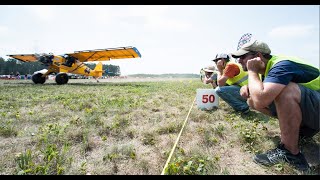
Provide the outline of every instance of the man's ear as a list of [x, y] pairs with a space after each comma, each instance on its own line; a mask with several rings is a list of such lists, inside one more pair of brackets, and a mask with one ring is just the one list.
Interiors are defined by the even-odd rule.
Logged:
[[259, 56], [261, 60], [264, 60], [264, 58], [261, 52], [258, 52], [257, 55], [258, 58]]

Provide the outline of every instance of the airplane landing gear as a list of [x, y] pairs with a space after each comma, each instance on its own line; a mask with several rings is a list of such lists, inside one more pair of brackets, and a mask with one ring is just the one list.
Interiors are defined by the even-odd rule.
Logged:
[[36, 84], [44, 84], [46, 80], [46, 78], [41, 76], [44, 74], [40, 73], [35, 73], [37, 74], [32, 75], [32, 81]]
[[58, 73], [55, 78], [56, 83], [59, 85], [66, 84], [68, 82], [69, 78], [67, 74], [65, 73]]
[[97, 77], [93, 77], [97, 82], [98, 84], [100, 82]]

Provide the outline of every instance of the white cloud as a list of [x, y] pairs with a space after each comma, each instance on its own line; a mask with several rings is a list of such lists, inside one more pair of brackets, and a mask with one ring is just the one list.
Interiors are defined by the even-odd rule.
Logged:
[[189, 23], [185, 21], [176, 19], [172, 16], [168, 15], [169, 7], [170, 6], [150, 6], [152, 7], [147, 7], [144, 11], [140, 11], [145, 13], [144, 16], [145, 16], [147, 21], [145, 27], [150, 29], [151, 30], [159, 30], [182, 31], [187, 30], [193, 26]]
[[303, 37], [309, 35], [315, 28], [315, 26], [313, 25], [289, 25], [285, 26], [282, 26], [274, 28], [268, 33], [269, 36], [273, 38], [290, 38]]
[[167, 14], [172, 10], [170, 6], [151, 6], [145, 5], [143, 6], [104, 6], [100, 7], [93, 12], [94, 18], [93, 19], [101, 24], [109, 25], [114, 26], [125, 25], [129, 27], [133, 25], [137, 25], [137, 23], [147, 29], [154, 32], [155, 31], [167, 30], [174, 31], [181, 31], [188, 30], [191, 26], [191, 24], [185, 21], [177, 19], [174, 17]]
[[42, 20], [47, 21], [52, 20], [54, 17], [54, 6], [48, 5], [34, 5], [30, 6], [23, 6], [32, 13], [38, 18]]
[[148, 19], [149, 20], [145, 26], [147, 28], [150, 30], [155, 31], [160, 31], [164, 30], [171, 31], [182, 31], [190, 29], [192, 26], [192, 24], [179, 20], [173, 19], [157, 18], [153, 17]]
[[8, 33], [9, 31], [8, 32], [9, 28], [6, 26], [0, 26], [0, 35], [2, 36]]
[[145, 5], [143, 6], [127, 6], [127, 15], [130, 16], [138, 16], [155, 17], [159, 17], [165, 15], [167, 13], [170, 6], [151, 6]]

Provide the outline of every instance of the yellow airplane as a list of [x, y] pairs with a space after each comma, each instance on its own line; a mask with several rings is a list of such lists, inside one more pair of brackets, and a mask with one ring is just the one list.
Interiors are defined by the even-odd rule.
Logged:
[[[95, 78], [101, 77], [103, 72], [102, 67], [102, 61], [107, 61], [115, 59], [137, 58], [141, 58], [141, 55], [137, 48], [130, 46], [124, 47], [91, 50], [77, 51], [73, 53], [68, 53], [61, 55], [53, 55], [52, 53], [46, 54], [47, 53], [37, 54], [20, 54], [6, 55], [8, 56], [21, 61], [26, 62], [32, 62], [39, 61], [44, 65], [48, 67], [48, 71], [44, 73], [40, 71], [33, 74], [32, 77], [32, 81], [36, 84], [41, 84], [45, 83], [48, 75], [54, 73], [56, 74], [55, 80], [57, 84], [66, 84], [69, 79], [67, 73], [78, 74], [87, 76], [91, 76]], [[99, 62], [93, 70], [84, 64], [84, 62]]]

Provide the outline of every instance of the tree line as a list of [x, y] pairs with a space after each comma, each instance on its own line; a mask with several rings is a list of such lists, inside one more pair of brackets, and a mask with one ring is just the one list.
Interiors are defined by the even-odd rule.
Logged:
[[199, 74], [181, 74], [174, 73], [170, 74], [132, 74], [127, 76], [132, 77], [147, 78], [147, 77], [154, 78], [199, 78]]
[[[12, 73], [13, 73], [14, 76], [18, 71], [20, 75], [31, 74], [32, 74], [36, 71], [42, 70], [43, 69], [47, 69], [47, 66], [45, 66], [39, 62], [38, 61], [34, 62], [24, 62], [16, 60], [17, 59], [10, 58], [6, 60], [4, 58], [0, 57], [0, 75], [8, 75]], [[103, 75], [106, 76], [119, 76], [121, 75], [120, 68], [119, 66], [103, 64]], [[97, 65], [93, 63], [86, 63], [87, 66], [92, 69]]]

